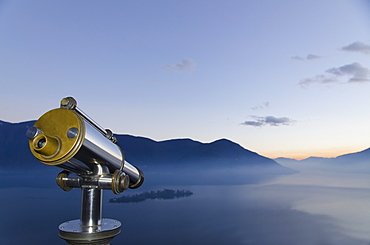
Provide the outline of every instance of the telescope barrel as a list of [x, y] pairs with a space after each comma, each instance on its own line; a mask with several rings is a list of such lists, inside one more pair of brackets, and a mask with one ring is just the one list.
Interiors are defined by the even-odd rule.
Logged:
[[38, 160], [46, 165], [57, 166], [80, 175], [100, 175], [113, 174], [118, 170], [129, 176], [129, 188], [137, 188], [142, 184], [144, 177], [142, 172], [136, 167], [124, 160], [124, 156], [121, 148], [117, 145], [117, 141], [110, 130], [105, 130], [79, 109], [77, 107], [75, 101], [72, 97], [66, 97], [61, 102], [61, 107], [47, 112], [38, 119], [32, 128], [28, 129], [27, 134], [31, 151]]

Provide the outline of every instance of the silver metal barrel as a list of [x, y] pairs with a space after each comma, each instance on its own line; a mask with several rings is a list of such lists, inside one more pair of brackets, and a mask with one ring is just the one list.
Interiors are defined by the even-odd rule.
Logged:
[[102, 131], [101, 127], [93, 124], [95, 122], [84, 113], [80, 114], [82, 110], [76, 110], [77, 106], [71, 109], [65, 108], [60, 108], [49, 111], [40, 117], [32, 128], [28, 130], [27, 134], [31, 151], [38, 160], [47, 165], [57, 166], [80, 175], [96, 175], [113, 174], [118, 170], [129, 176], [129, 188], [137, 188], [143, 183], [144, 177], [142, 172], [136, 167], [124, 160], [124, 156], [122, 150], [118, 145], [116, 139], [110, 131]]

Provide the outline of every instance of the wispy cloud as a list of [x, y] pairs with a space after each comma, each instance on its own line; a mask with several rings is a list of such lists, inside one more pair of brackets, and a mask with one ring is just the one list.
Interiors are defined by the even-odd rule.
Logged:
[[296, 56], [291, 57], [291, 59], [296, 60], [302, 61], [311, 60], [319, 59], [322, 57], [317, 55], [312, 54], [308, 54], [306, 57]]
[[341, 66], [342, 67], [334, 67], [326, 70], [324, 74], [316, 75], [315, 77], [302, 79], [302, 80], [299, 84], [300, 86], [305, 87], [309, 86], [311, 84], [316, 83], [320, 84], [339, 83], [361, 83], [370, 82], [370, 70], [359, 63], [355, 62], [354, 63]]
[[285, 117], [278, 117], [270, 116], [260, 117], [256, 116], [252, 116], [250, 117], [254, 119], [252, 120], [243, 122], [242, 125], [249, 126], [259, 127], [268, 125], [273, 126], [289, 125], [295, 122], [295, 120]]
[[265, 102], [261, 105], [259, 105], [251, 107], [252, 110], [257, 110], [267, 108], [270, 106], [270, 102], [268, 101]]
[[370, 54], [370, 45], [368, 45], [358, 41], [357, 41], [353, 43], [343, 47], [342, 48], [341, 50], [345, 51], [356, 52], [362, 53], [368, 55]]
[[184, 72], [191, 71], [195, 70], [197, 65], [196, 64], [193, 60], [189, 59], [183, 59], [180, 63], [172, 64], [168, 64], [164, 66], [164, 69], [167, 71], [171, 71]]
[[349, 76], [349, 78], [348, 82], [369, 82], [370, 80], [370, 70], [364, 67], [360, 64], [356, 62], [354, 63], [342, 66], [338, 68], [332, 68], [326, 71], [327, 72], [336, 76]]

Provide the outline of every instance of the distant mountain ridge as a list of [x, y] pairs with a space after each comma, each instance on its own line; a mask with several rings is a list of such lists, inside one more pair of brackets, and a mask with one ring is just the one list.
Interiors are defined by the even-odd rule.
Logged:
[[37, 167], [33, 163], [39, 162], [33, 157], [29, 149], [28, 141], [25, 135], [26, 130], [34, 124], [34, 121], [29, 121], [17, 123], [11, 123], [0, 121], [0, 169], [24, 169]]
[[337, 157], [334, 158], [324, 159], [327, 163], [344, 164], [349, 164], [353, 163], [358, 164], [369, 164], [370, 167], [370, 148], [368, 148], [364, 150], [359, 152], [352, 153], [341, 155]]
[[329, 171], [342, 172], [362, 173], [363, 172], [370, 173], [370, 148], [357, 152], [345, 154], [332, 158], [314, 157], [310, 157], [305, 159], [299, 160], [287, 158], [279, 158], [273, 159], [284, 166], [288, 166], [294, 168], [294, 166], [309, 167], [313, 167], [317, 169]]
[[[295, 172], [292, 169], [299, 166], [312, 167], [323, 170], [346, 172], [370, 172], [370, 148], [366, 149], [362, 151], [343, 155], [333, 158], [310, 157], [302, 160], [298, 160], [286, 158], [269, 159], [254, 152], [245, 149], [236, 143], [226, 139], [220, 139], [210, 143], [203, 143], [189, 139], [174, 139], [162, 141], [155, 141], [151, 139], [143, 137], [128, 135], [116, 135], [120, 145], [124, 152], [125, 159], [131, 163], [138, 166], [147, 172], [151, 173], [160, 172], [160, 174], [167, 172], [169, 176], [171, 171], [177, 171], [182, 169], [186, 172], [190, 172], [190, 167], [196, 167], [199, 172], [206, 172], [211, 169], [233, 170], [235, 175], [239, 168], [245, 168], [249, 170], [257, 170], [252, 173], [263, 174], [290, 174]], [[9, 171], [59, 171], [59, 169], [47, 167], [42, 164], [35, 159], [29, 150], [28, 141], [25, 135], [26, 130], [33, 125], [35, 121], [31, 121], [16, 123], [11, 123], [0, 120], [0, 172]], [[264, 168], [269, 167], [269, 172]]]
[[351, 162], [356, 164], [361, 163], [369, 163], [370, 166], [370, 148], [367, 148], [367, 149], [357, 152], [340, 155], [336, 157], [331, 158], [321, 157], [316, 157], [312, 156], [301, 160], [297, 160], [292, 158], [287, 158], [283, 157], [275, 158], [274, 160], [278, 161], [282, 161], [294, 163], [311, 163], [313, 162], [326, 164], [330, 163], [341, 164], [347, 164]]
[[220, 165], [227, 167], [229, 162], [231, 166], [236, 165], [247, 165], [254, 166], [258, 165], [273, 166], [277, 166], [276, 162], [271, 159], [262, 156], [258, 154], [245, 149], [239, 145], [227, 139], [222, 139], [209, 143], [203, 143], [189, 139], [176, 139], [157, 142], [146, 138], [128, 135], [117, 135], [118, 141], [125, 153], [125, 156], [129, 161], [136, 162], [143, 164], [149, 164], [153, 163], [161, 165], [174, 164], [184, 164], [194, 162], [205, 165]]
[[[195, 166], [200, 169], [217, 168], [254, 167], [252, 168], [265, 167], [273, 168], [273, 172], [280, 174], [292, 173], [296, 171], [283, 167], [273, 160], [262, 156], [258, 154], [245, 149], [239, 145], [227, 139], [222, 139], [209, 143], [203, 143], [189, 139], [175, 139], [163, 141], [156, 141], [143, 137], [127, 135], [116, 135], [119, 143], [124, 152], [125, 159], [131, 163], [145, 169], [147, 168], [152, 170], [160, 166], [168, 169], [175, 168], [177, 169], [188, 166]], [[35, 121], [31, 121], [18, 123], [11, 123], [0, 121], [0, 154], [1, 158], [0, 165], [0, 170], [5, 170], [20, 169], [24, 170], [41, 169], [46, 169], [47, 167], [37, 161], [30, 152], [28, 145], [28, 141], [25, 135], [27, 129], [33, 125]]]

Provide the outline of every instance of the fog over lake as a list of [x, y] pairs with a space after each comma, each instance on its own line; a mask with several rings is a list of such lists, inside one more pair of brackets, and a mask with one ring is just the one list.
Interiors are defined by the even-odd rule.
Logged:
[[[146, 185], [136, 190], [128, 190], [126, 194], [132, 194], [153, 190], [160, 190], [166, 188], [191, 190], [194, 194], [189, 197], [170, 200], [148, 200], [138, 203], [109, 203], [109, 199], [117, 196], [109, 191], [104, 191], [103, 217], [116, 219], [122, 222], [122, 233], [114, 238], [111, 244], [240, 244], [328, 245], [332, 244], [355, 245], [370, 244], [370, 175], [323, 172], [307, 169], [300, 169], [300, 173], [289, 175], [273, 177], [260, 183], [244, 185]], [[66, 244], [58, 235], [58, 225], [65, 221], [80, 218], [80, 189], [64, 192], [55, 185], [50, 176], [44, 182], [51, 187], [5, 187], [1, 182], [0, 196], [1, 213], [0, 234], [1, 244]]]

